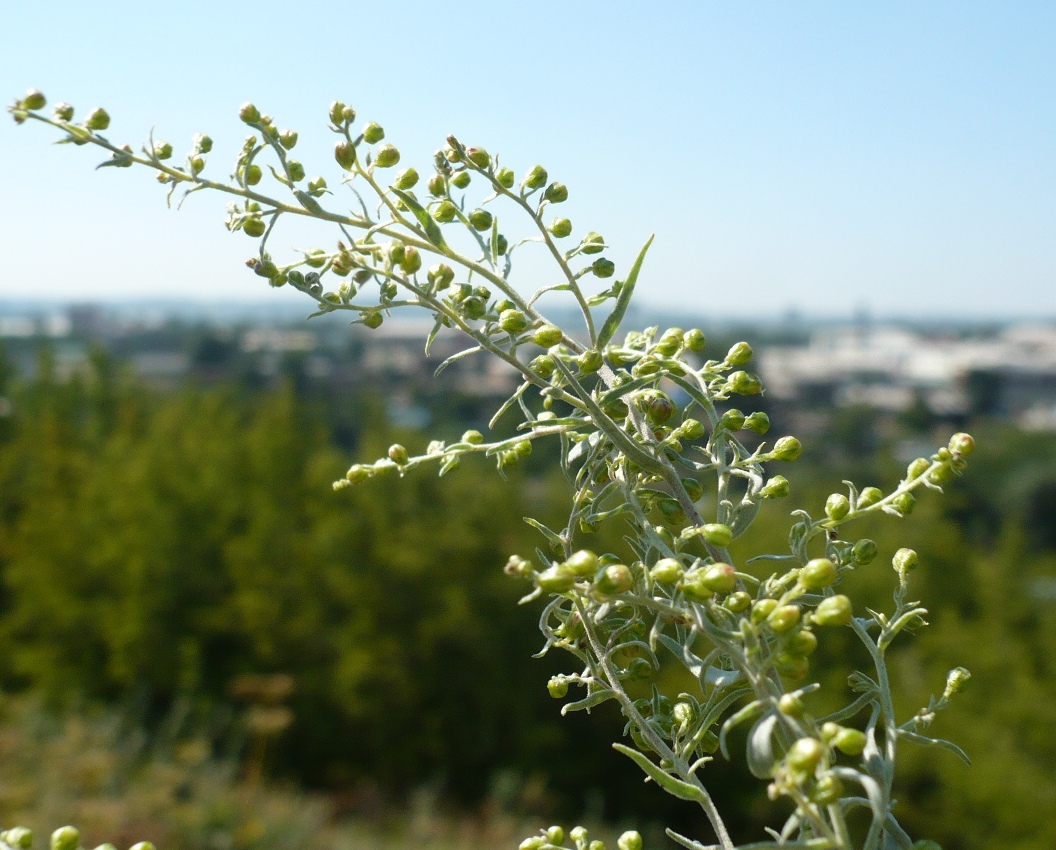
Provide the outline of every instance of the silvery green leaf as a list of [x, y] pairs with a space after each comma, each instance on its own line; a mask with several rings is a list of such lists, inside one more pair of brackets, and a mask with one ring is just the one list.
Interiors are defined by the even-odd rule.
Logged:
[[728, 750], [726, 746], [726, 736], [731, 730], [742, 723], [757, 717], [764, 711], [765, 707], [763, 703], [757, 700], [744, 707], [726, 720], [721, 729], [719, 738], [720, 742], [720, 750], [725, 757], [729, 759]]
[[[773, 768], [776, 762], [773, 746], [773, 736], [778, 720], [776, 712], [771, 711], [755, 723], [749, 735], [747, 747], [747, 760], [750, 771], [756, 778], [767, 779], [771, 778]], [[726, 731], [727, 725], [725, 723], [722, 731]]]
[[590, 694], [583, 699], [570, 703], [565, 704], [561, 710], [562, 716], [574, 711], [585, 710], [589, 713], [590, 709], [607, 701], [615, 697], [615, 692], [608, 689], [604, 689]]
[[878, 783], [871, 777], [859, 771], [849, 767], [837, 766], [830, 771], [841, 779], [861, 785], [867, 796], [876, 821], [883, 821], [887, 814], [884, 803], [883, 793]]
[[635, 285], [646, 255], [654, 237], [650, 236], [635, 261], [626, 281], [621, 288], [617, 302], [609, 316], [604, 323], [598, 335], [597, 348], [602, 348], [612, 339], [625, 315], [635, 288]]

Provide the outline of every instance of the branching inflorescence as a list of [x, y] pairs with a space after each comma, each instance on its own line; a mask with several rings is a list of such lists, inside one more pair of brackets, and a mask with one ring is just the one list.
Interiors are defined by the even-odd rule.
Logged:
[[[669, 831], [672, 838], [692, 850], [735, 847], [702, 778], [716, 751], [729, 758], [728, 735], [736, 726], [748, 727], [746, 761], [773, 799], [787, 798], [791, 811], [782, 828], [752, 847], [825, 848], [915, 848], [896, 820], [892, 792], [897, 746], [905, 741], [962, 751], [926, 734], [929, 723], [969, 677], [963, 667], [951, 671], [941, 696], [907, 720], [896, 719], [885, 655], [900, 631], [922, 625], [925, 609], [909, 597], [908, 578], [918, 556], [906, 548], [894, 555], [893, 611], [856, 613], [850, 599], [836, 590], [844, 576], [877, 558], [874, 542], [844, 536], [850, 522], [870, 514], [906, 515], [920, 490], [934, 489], [964, 469], [974, 441], [957, 433], [943, 449], [911, 463], [904, 478], [890, 493], [871, 487], [831, 495], [818, 516], [795, 511], [786, 552], [757, 556], [783, 569], [763, 579], [735, 563], [728, 546], [747, 532], [763, 501], [787, 496], [789, 484], [782, 475], [767, 476], [770, 464], [796, 461], [802, 446], [793, 436], [762, 444], [771, 424], [764, 413], [742, 414], [730, 400], [762, 392], [748, 343], [738, 343], [719, 359], [707, 359], [702, 331], [652, 328], [618, 335], [652, 239], [620, 280], [599, 233], [574, 237], [571, 221], [553, 213], [569, 191], [537, 164], [520, 177], [485, 150], [449, 136], [426, 180], [413, 167], [393, 172], [401, 155], [376, 122], [354, 131], [355, 110], [337, 101], [328, 115], [347, 200], [339, 204], [322, 176], [308, 180], [304, 166], [291, 155], [299, 136], [247, 103], [239, 116], [252, 131], [237, 156], [231, 180], [213, 181], [205, 177], [212, 140], [199, 134], [182, 164], [173, 164], [171, 144], [152, 139], [137, 153], [105, 138], [110, 118], [99, 108], [75, 124], [71, 105], [59, 104], [48, 118], [43, 95], [33, 90], [8, 109], [18, 123], [33, 119], [60, 130], [63, 142], [101, 147], [111, 154], [102, 166], [151, 168], [172, 197], [209, 189], [230, 195], [227, 226], [260, 241], [249, 267], [273, 286], [292, 286], [315, 300], [317, 314], [343, 311], [373, 329], [399, 308], [427, 311], [435, 321], [425, 349], [445, 327], [468, 337], [467, 347], [440, 365], [481, 352], [498, 357], [519, 375], [520, 383], [492, 419], [518, 417], [515, 437], [489, 440], [475, 430], [450, 443], [435, 441], [418, 457], [396, 444], [376, 462], [352, 465], [335, 489], [432, 464], [444, 475], [471, 453], [492, 456], [501, 472], [531, 453], [535, 440], [555, 438], [573, 495], [566, 525], [556, 529], [528, 519], [543, 540], [531, 557], [511, 556], [505, 572], [533, 584], [523, 601], [541, 600], [544, 651], [558, 646], [577, 658], [578, 671], [550, 679], [549, 689], [568, 713], [615, 700], [624, 715], [629, 742], [614, 745], [665, 791], [703, 807], [717, 842], [707, 845]], [[828, 629], [850, 628], [869, 654], [871, 670], [850, 672], [851, 695], [841, 709], [820, 717], [808, 709], [810, 657]], [[335, 227], [333, 248], [306, 250], [281, 263], [267, 249], [283, 216], [308, 217]], [[510, 282], [515, 253], [536, 242], [553, 262], [553, 280], [528, 296]], [[690, 693], [634, 698], [664, 663], [681, 664], [697, 683]], [[621, 522], [632, 557], [601, 556], [581, 546], [582, 537], [612, 519]], [[538, 309], [541, 295], [565, 292], [583, 319], [575, 332], [550, 322]], [[542, 850], [564, 843], [563, 831], [553, 828], [523, 842], [524, 850]], [[515, 241], [504, 233], [496, 207], [503, 210], [502, 226], [523, 223], [530, 235]], [[570, 834], [578, 847], [598, 849], [579, 827]], [[860, 808], [868, 826], [852, 830], [847, 814]], [[639, 848], [638, 834], [626, 833], [619, 844]], [[265, 169], [277, 196], [264, 193]]]

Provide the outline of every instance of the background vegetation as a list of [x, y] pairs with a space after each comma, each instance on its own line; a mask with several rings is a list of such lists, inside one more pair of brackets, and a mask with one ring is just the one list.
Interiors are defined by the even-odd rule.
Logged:
[[[447, 812], [473, 813], [477, 826], [499, 818], [573, 818], [620, 823], [660, 820], [692, 835], [694, 815], [641, 782], [637, 768], [608, 749], [620, 730], [618, 719], [560, 718], [544, 684], [565, 659], [530, 659], [539, 644], [532, 611], [514, 604], [523, 590], [500, 570], [510, 551], [529, 552], [536, 542], [522, 515], [544, 516], [549, 498], [563, 487], [539, 457], [504, 484], [488, 464], [468, 465], [441, 483], [428, 474], [376, 481], [335, 494], [329, 486], [354, 457], [376, 458], [394, 438], [416, 447], [426, 436], [389, 427], [380, 402], [366, 394], [326, 396], [295, 380], [273, 389], [243, 381], [157, 392], [129, 380], [120, 363], [98, 350], [88, 371], [60, 378], [46, 349], [32, 379], [20, 379], [0, 357], [0, 394], [11, 402], [0, 422], [0, 685], [8, 695], [0, 722], [0, 821], [47, 828], [57, 811], [76, 812], [101, 841], [130, 830], [170, 846], [287, 848], [354, 840], [354, 832], [333, 833], [335, 818], [409, 809], [409, 800], [434, 799]], [[871, 528], [882, 557], [851, 578], [882, 600], [895, 576], [886, 566], [897, 547], [911, 545], [922, 557], [915, 583], [934, 623], [896, 656], [902, 697], [909, 708], [925, 704], [955, 663], [973, 671], [972, 687], [939, 719], [938, 733], [962, 745], [976, 763], [970, 769], [943, 752], [907, 751], [900, 808], [908, 829], [927, 828], [947, 849], [1056, 846], [1056, 822], [1035, 819], [1056, 803], [1056, 438], [983, 421], [970, 424], [979, 446], [970, 471], [944, 499], [922, 499], [913, 518]], [[883, 487], [899, 480], [905, 464], [893, 456], [899, 440], [930, 437], [927, 417], [909, 417], [886, 429], [869, 409], [838, 410], [789, 474], [794, 496], [766, 507], [754, 530], [779, 548], [788, 511], [800, 504], [820, 505], [843, 477]], [[718, 763], [709, 767], [735, 833], [774, 814], [758, 807], [759, 782]], [[453, 434], [475, 422], [473, 408], [451, 401]], [[480, 828], [473, 839], [491, 845], [510, 836]], [[609, 530], [597, 548], [619, 548], [618, 530]]]

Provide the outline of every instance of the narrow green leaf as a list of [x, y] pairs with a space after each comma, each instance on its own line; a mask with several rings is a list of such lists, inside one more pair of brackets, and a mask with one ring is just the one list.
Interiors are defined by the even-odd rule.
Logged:
[[701, 802], [703, 798], [701, 790], [696, 786], [678, 779], [668, 774], [646, 756], [640, 752], [624, 745], [615, 742], [613, 748], [632, 759], [659, 787], [676, 797], [690, 801]]
[[392, 187], [393, 192], [412, 212], [418, 221], [430, 242], [439, 249], [444, 252], [448, 251], [448, 246], [437, 223], [419, 203], [416, 199], [403, 190]]
[[626, 281], [622, 287], [616, 305], [600, 330], [597, 343], [599, 349], [606, 345], [612, 338], [618, 329], [628, 308], [646, 254], [655, 236], [650, 236], [638, 256], [633, 265]]
[[564, 547], [564, 542], [559, 535], [535, 519], [530, 517], [523, 517], [524, 521], [539, 532], [552, 544], [559, 547]]
[[590, 694], [585, 698], [575, 702], [565, 704], [561, 710], [562, 717], [571, 711], [585, 710], [589, 711], [592, 708], [615, 697], [614, 691], [608, 689], [604, 689]]

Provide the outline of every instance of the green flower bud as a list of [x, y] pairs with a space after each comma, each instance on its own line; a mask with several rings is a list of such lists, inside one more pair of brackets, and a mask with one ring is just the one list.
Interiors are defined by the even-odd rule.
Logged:
[[804, 587], [810, 590], [817, 590], [829, 586], [835, 582], [838, 576], [838, 571], [834, 563], [829, 558], [814, 558], [800, 569], [798, 577], [799, 583]]
[[635, 400], [637, 407], [644, 412], [650, 423], [654, 425], [662, 425], [669, 421], [676, 411], [675, 405], [667, 394], [659, 390], [648, 390], [641, 393]]
[[760, 623], [768, 617], [778, 606], [777, 600], [766, 598], [754, 602], [752, 606], [751, 619], [753, 623]]
[[504, 167], [498, 170], [495, 175], [495, 179], [498, 184], [504, 188], [511, 189], [515, 182], [515, 174], [511, 169]]
[[570, 220], [566, 218], [555, 218], [547, 228], [552, 235], [558, 238], [563, 238], [569, 236], [572, 231], [572, 224]]
[[567, 559], [562, 565], [572, 573], [576, 578], [593, 578], [599, 568], [600, 564], [598, 556], [594, 553], [588, 550], [579, 550]]
[[353, 464], [346, 473], [346, 479], [351, 483], [358, 483], [363, 481], [370, 477], [370, 470], [360, 464]]
[[826, 501], [825, 510], [827, 517], [831, 520], [837, 521], [846, 517], [850, 510], [850, 503], [847, 497], [841, 494], [831, 494]]
[[552, 566], [536, 576], [536, 582], [539, 588], [548, 593], [563, 593], [570, 589], [575, 583], [575, 576], [572, 571], [563, 566]]
[[592, 263], [591, 268], [593, 274], [598, 278], [605, 279], [612, 277], [615, 271], [615, 264], [611, 261], [605, 258], [599, 258]]
[[904, 492], [895, 497], [891, 503], [902, 515], [907, 515], [912, 512], [916, 502], [915, 496], [910, 492]]
[[528, 365], [530, 370], [545, 380], [551, 378], [556, 370], [556, 365], [553, 359], [547, 355], [539, 355], [531, 360]]
[[781, 437], [776, 443], [771, 453], [773, 459], [788, 462], [792, 462], [799, 458], [802, 452], [802, 446], [799, 440], [791, 436]]
[[484, 148], [472, 147], [466, 150], [466, 158], [473, 164], [482, 169], [487, 169], [491, 164], [492, 159], [490, 155]]
[[528, 190], [534, 190], [540, 188], [546, 184], [548, 176], [546, 170], [540, 165], [535, 165], [524, 177], [521, 182], [522, 187]]
[[817, 607], [812, 616], [813, 622], [821, 626], [843, 626], [849, 624], [853, 617], [852, 603], [846, 595], [836, 595], [824, 599]]
[[392, 264], [397, 265], [402, 262], [406, 255], [407, 247], [404, 243], [397, 241], [391, 241], [387, 247], [387, 254]]
[[356, 150], [353, 143], [346, 141], [341, 141], [336, 144], [334, 153], [335, 159], [342, 168], [349, 171], [353, 170], [356, 160]]
[[802, 612], [799, 606], [794, 604], [780, 605], [773, 610], [767, 617], [767, 622], [773, 631], [780, 633], [788, 632], [796, 626], [800, 621]]
[[730, 365], [737, 366], [746, 364], [752, 359], [753, 351], [751, 347], [747, 342], [741, 341], [730, 348], [724, 361]]
[[365, 126], [362, 134], [364, 141], [370, 144], [375, 144], [385, 138], [384, 128], [381, 125], [374, 122], [370, 122]]
[[[505, 255], [508, 249], [508, 242], [506, 237], [502, 234], [498, 234], [496, 243], [496, 253], [499, 255]], [[489, 240], [489, 246], [491, 241]]]
[[405, 190], [413, 188], [419, 180], [419, 174], [413, 167], [402, 170], [397, 174], [393, 185], [398, 189]]
[[562, 827], [554, 825], [548, 828], [547, 831], [547, 839], [553, 844], [557, 846], [563, 845], [565, 840], [565, 833]]
[[203, 157], [199, 156], [192, 156], [189, 160], [189, 164], [192, 175], [197, 175], [203, 171], [205, 166], [205, 161]]
[[473, 445], [479, 445], [484, 442], [484, 438], [480, 431], [474, 430], [468, 430], [461, 436], [461, 441]]
[[435, 220], [442, 223], [448, 223], [454, 220], [458, 213], [458, 209], [456, 205], [449, 200], [442, 200], [435, 208], [432, 214]]
[[431, 286], [437, 291], [443, 290], [450, 285], [454, 277], [454, 271], [447, 265], [442, 263], [431, 266], [428, 272], [428, 280]]
[[242, 229], [248, 235], [253, 238], [259, 238], [265, 233], [267, 226], [263, 220], [259, 218], [248, 218], [243, 222]]
[[849, 728], [842, 728], [832, 739], [832, 744], [843, 753], [850, 756], [858, 756], [863, 752], [867, 742], [867, 738], [864, 732], [857, 729]]
[[621, 593], [626, 593], [630, 588], [635, 586], [635, 576], [630, 574], [630, 570], [626, 564], [611, 564], [606, 567], [595, 581], [595, 589], [604, 597], [614, 597]]
[[466, 317], [472, 320], [476, 320], [482, 318], [485, 314], [487, 310], [487, 305], [485, 301], [482, 297], [474, 295], [467, 298], [462, 302], [462, 310]]
[[400, 154], [398, 149], [394, 146], [390, 144], [386, 144], [378, 149], [375, 159], [376, 166], [382, 168], [388, 168], [397, 164], [400, 160]]
[[447, 186], [445, 176], [438, 173], [431, 176], [427, 185], [430, 193], [435, 197], [439, 197], [444, 196], [447, 192]]
[[247, 102], [240, 107], [239, 116], [242, 121], [247, 124], [256, 124], [260, 122], [261, 114], [254, 104]]
[[805, 710], [805, 707], [801, 699], [797, 694], [785, 693], [780, 698], [778, 704], [779, 711], [787, 716], [798, 717], [802, 716]]
[[699, 420], [692, 418], [686, 418], [678, 428], [678, 433], [684, 438], [688, 440], [694, 440], [699, 439], [706, 434], [706, 428]]
[[873, 540], [867, 539], [863, 539], [856, 542], [852, 549], [852, 558], [856, 566], [862, 566], [867, 565], [875, 559], [878, 553], [878, 549], [877, 545]]
[[619, 850], [642, 850], [643, 846], [642, 836], [636, 831], [633, 830], [622, 833], [618, 839], [617, 843]]
[[156, 850], [155, 845], [151, 842], [147, 841], [143, 841], [135, 844], [130, 847], [129, 850]]
[[732, 530], [728, 525], [717, 523], [710, 523], [701, 527], [701, 535], [707, 543], [719, 547], [726, 547], [732, 542], [733, 536]]
[[524, 313], [519, 310], [513, 309], [507, 309], [502, 312], [499, 317], [499, 324], [502, 329], [508, 333], [515, 335], [521, 333], [527, 328], [529, 323], [527, 318]]
[[330, 120], [333, 125], [341, 125], [344, 121], [343, 113], [346, 105], [340, 100], [335, 100], [330, 105], [328, 114]]
[[688, 350], [699, 353], [704, 350], [706, 343], [706, 336], [700, 329], [694, 328], [685, 333], [683, 339], [683, 344]]
[[653, 351], [661, 356], [668, 357], [675, 355], [681, 346], [682, 342], [682, 331], [676, 328], [667, 330], [654, 346]]
[[485, 210], [477, 208], [469, 213], [468, 218], [471, 225], [476, 231], [485, 231], [490, 229], [493, 221], [493, 217], [491, 213]]
[[75, 827], [67, 825], [57, 829], [50, 835], [50, 846], [51, 850], [78, 850], [80, 843], [80, 833]]
[[943, 465], [932, 470], [929, 476], [929, 480], [935, 483], [944, 483], [950, 480], [954, 476], [954, 471], [952, 467], [947, 465]]
[[681, 578], [684, 572], [682, 565], [677, 559], [671, 558], [664, 558], [656, 562], [650, 571], [650, 575], [653, 581], [665, 584], [674, 584]]
[[965, 668], [959, 666], [950, 671], [947, 677], [946, 685], [944, 691], [944, 698], [948, 700], [954, 695], [964, 689], [967, 685], [971, 677], [971, 673]]
[[736, 571], [734, 567], [728, 564], [719, 562], [709, 566], [705, 571], [701, 580], [707, 589], [720, 594], [729, 593], [735, 589], [737, 580]]
[[409, 460], [409, 456], [405, 447], [400, 444], [394, 444], [389, 447], [387, 454], [389, 458], [396, 463], [402, 466], [407, 464]]
[[110, 117], [104, 109], [100, 108], [95, 108], [88, 116], [84, 123], [87, 128], [94, 131], [100, 131], [105, 130], [109, 127], [110, 121]]
[[754, 412], [745, 418], [743, 427], [757, 434], [762, 435], [766, 434], [770, 428], [770, 421], [768, 415], [763, 412]]
[[567, 200], [568, 196], [568, 189], [563, 183], [557, 182], [553, 182], [548, 186], [544, 192], [544, 199], [551, 203], [561, 203]]
[[680, 583], [679, 588], [687, 600], [700, 603], [705, 602], [714, 596], [714, 592], [704, 582], [704, 570], [696, 568], [684, 574]]
[[316, 193], [321, 194], [323, 190], [325, 190], [327, 186], [326, 180], [321, 175], [309, 181], [308, 188], [311, 193]]
[[160, 141], [155, 143], [152, 152], [154, 157], [159, 160], [166, 160], [172, 157], [173, 149], [172, 145], [166, 141]]
[[32, 111], [39, 110], [46, 106], [46, 97], [42, 92], [36, 89], [29, 89], [23, 98], [21, 104], [22, 108]]
[[893, 557], [892, 563], [896, 571], [900, 573], [908, 572], [916, 567], [918, 563], [918, 556], [915, 550], [908, 548], [902, 548], [897, 551]]
[[0, 839], [11, 848], [17, 848], [17, 850], [30, 850], [33, 842], [33, 835], [32, 831], [24, 827], [15, 827], [1, 832]]
[[464, 189], [470, 185], [471, 181], [471, 174], [467, 171], [460, 171], [451, 178], [451, 182], [456, 188]]
[[865, 487], [859, 494], [857, 505], [858, 509], [868, 507], [875, 504], [883, 498], [883, 493], [879, 488], [873, 487]]
[[762, 392], [762, 386], [761, 382], [757, 376], [751, 373], [739, 370], [730, 374], [727, 379], [726, 386], [731, 392], [741, 395], [754, 395]]
[[652, 666], [649, 661], [642, 657], [635, 657], [630, 660], [624, 670], [619, 674], [619, 678], [623, 681], [639, 681], [648, 679], [652, 676], [653, 670]]
[[68, 122], [73, 119], [74, 108], [70, 103], [60, 102], [53, 107], [53, 115], [56, 120], [63, 122]]
[[547, 688], [550, 696], [556, 699], [561, 699], [567, 695], [569, 687], [568, 683], [562, 676], [554, 676], [548, 681]]
[[577, 359], [578, 370], [581, 375], [588, 375], [597, 372], [603, 364], [603, 358], [601, 353], [595, 349], [588, 349], [579, 355]]
[[404, 258], [400, 261], [400, 267], [404, 273], [410, 275], [418, 271], [422, 265], [422, 258], [420, 252], [412, 246], [405, 247]]
[[551, 324], [545, 324], [538, 328], [533, 335], [533, 342], [537, 345], [546, 348], [559, 344], [563, 338], [563, 333], [561, 329]]
[[259, 165], [251, 164], [245, 170], [244, 175], [244, 179], [247, 186], [252, 186], [258, 184], [262, 178], [262, 170]]
[[362, 323], [371, 329], [376, 329], [382, 325], [384, 320], [383, 314], [379, 311], [375, 310], [370, 310], [363, 313]]
[[974, 450], [975, 442], [972, 436], [964, 432], [960, 432], [953, 435], [950, 440], [948, 446], [949, 451], [962, 457], [968, 457]]
[[740, 613], [747, 610], [751, 607], [752, 599], [748, 593], [743, 591], [735, 591], [728, 596], [723, 603], [726, 608], [734, 613]]
[[908, 467], [906, 476], [907, 480], [914, 480], [924, 474], [931, 467], [931, 462], [925, 458], [916, 458]]
[[790, 747], [786, 757], [786, 762], [791, 769], [798, 773], [812, 773], [823, 758], [825, 752], [823, 744], [815, 738], [801, 738]]
[[818, 778], [818, 779], [809, 796], [812, 802], [822, 806], [831, 805], [839, 801], [843, 793], [843, 785], [838, 777], [828, 773]]
[[518, 850], [541, 850], [547, 843], [546, 839], [540, 836], [534, 836], [524, 839], [520, 844]]
[[598, 233], [591, 231], [584, 236], [581, 242], [581, 253], [586, 254], [597, 254], [604, 250], [605, 246], [603, 237]]
[[703, 496], [703, 488], [699, 481], [693, 478], [681, 478], [682, 485], [690, 499], [695, 502], [700, 500]]
[[739, 409], [731, 408], [724, 413], [720, 420], [720, 426], [726, 430], [732, 432], [739, 430], [743, 427], [745, 420], [745, 416]]
[[786, 648], [789, 653], [802, 656], [809, 656], [816, 651], [818, 644], [817, 638], [812, 631], [806, 629], [802, 629], [789, 636], [786, 644]]

